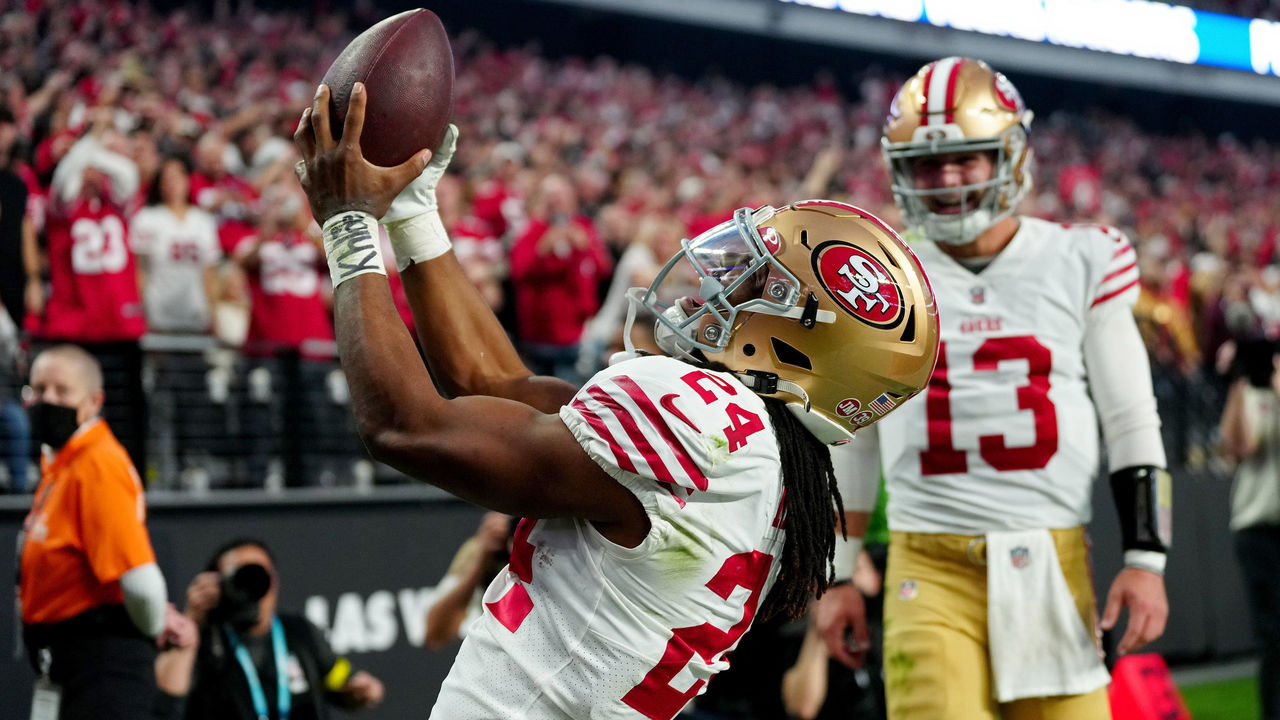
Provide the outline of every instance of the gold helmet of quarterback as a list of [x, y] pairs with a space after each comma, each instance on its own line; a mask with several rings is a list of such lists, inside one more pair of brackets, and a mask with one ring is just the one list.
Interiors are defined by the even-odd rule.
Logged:
[[[632, 290], [633, 306], [645, 307], [656, 315], [655, 341], [674, 358], [724, 365], [758, 394], [786, 399], [788, 408], [822, 443], [839, 444], [851, 438], [854, 431], [879, 419], [922, 389], [931, 375], [938, 349], [937, 311], [932, 290], [918, 260], [897, 234], [871, 214], [844, 203], [814, 200], [782, 207], [739, 208], [733, 218], [682, 244], [647, 290]], [[679, 297], [673, 287], [690, 287], [680, 273], [692, 270], [694, 295]]]
[[[980, 60], [950, 56], [925, 65], [899, 89], [890, 106], [883, 133], [882, 148], [890, 173], [893, 194], [909, 228], [927, 239], [945, 244], [965, 244], [973, 241], [986, 230], [1012, 213], [1031, 185], [1028, 131], [1033, 113], [1027, 109], [1018, 91], [1005, 77]], [[916, 187], [914, 171], [917, 163], [931, 156], [989, 151], [994, 157], [994, 172], [989, 181], [942, 189], [923, 189]], [[960, 210], [940, 213], [930, 210], [929, 197], [959, 194]]]

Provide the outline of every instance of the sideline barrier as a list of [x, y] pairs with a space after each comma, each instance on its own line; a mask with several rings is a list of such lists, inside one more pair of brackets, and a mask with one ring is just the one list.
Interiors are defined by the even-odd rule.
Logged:
[[[453, 659], [458, 642], [433, 653], [422, 646], [423, 623], [435, 586], [447, 569], [455, 549], [474, 533], [484, 511], [470, 505], [445, 498], [431, 487], [415, 486], [377, 488], [377, 492], [360, 494], [350, 489], [293, 490], [276, 494], [259, 491], [225, 491], [194, 498], [187, 494], [153, 492], [148, 494], [149, 528], [171, 601], [183, 608], [187, 586], [216, 548], [232, 538], [248, 536], [264, 539], [275, 555], [281, 583], [280, 608], [304, 614], [325, 630], [336, 652], [349, 658], [355, 670], [367, 670], [384, 681], [387, 696], [381, 707], [357, 715], [362, 720], [395, 720], [426, 717]], [[12, 601], [0, 605], [0, 718], [27, 718], [35, 675], [17, 645]], [[14, 541], [32, 498], [0, 498], [0, 567], [3, 577], [14, 578]], [[334, 717], [355, 717], [339, 711]]]

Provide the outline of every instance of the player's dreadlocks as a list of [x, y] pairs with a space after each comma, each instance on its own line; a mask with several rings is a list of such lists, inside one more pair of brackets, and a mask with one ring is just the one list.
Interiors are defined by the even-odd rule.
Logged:
[[778, 615], [794, 618], [804, 615], [810, 601], [825, 590], [832, 579], [836, 521], [838, 517], [841, 533], [845, 531], [843, 505], [834, 474], [828, 448], [810, 433], [779, 399], [764, 397], [779, 445], [785, 500], [786, 537], [777, 581], [759, 613], [762, 619]]

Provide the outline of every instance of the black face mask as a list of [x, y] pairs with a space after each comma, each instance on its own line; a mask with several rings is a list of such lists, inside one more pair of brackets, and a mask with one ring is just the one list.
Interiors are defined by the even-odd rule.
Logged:
[[78, 428], [77, 409], [45, 402], [39, 402], [27, 408], [33, 439], [38, 443], [47, 444], [56, 449], [63, 447]]

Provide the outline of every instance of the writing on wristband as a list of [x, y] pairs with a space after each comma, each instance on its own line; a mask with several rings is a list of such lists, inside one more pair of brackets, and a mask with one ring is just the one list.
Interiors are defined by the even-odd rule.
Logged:
[[368, 273], [386, 274], [376, 219], [367, 213], [356, 211], [346, 211], [330, 217], [321, 229], [331, 277], [335, 287], [346, 280]]

